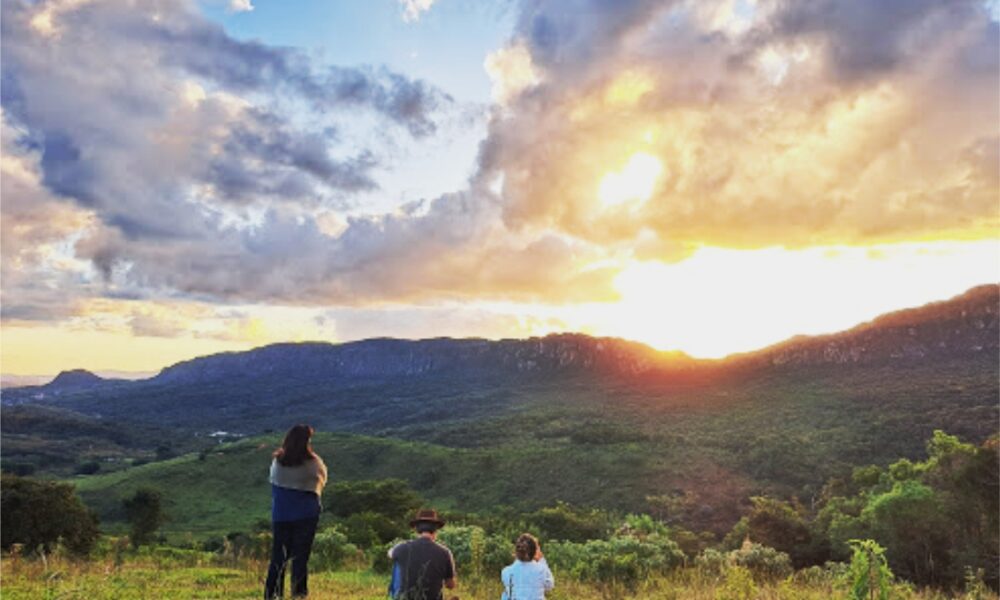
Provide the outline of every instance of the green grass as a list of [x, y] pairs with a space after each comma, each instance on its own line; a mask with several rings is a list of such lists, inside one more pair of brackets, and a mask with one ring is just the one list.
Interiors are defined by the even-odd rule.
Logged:
[[[157, 559], [154, 552], [145, 550], [139, 555], [130, 552], [118, 562], [110, 557], [75, 562], [63, 557], [50, 557], [44, 562], [5, 555], [0, 562], [4, 600], [119, 600], [173, 598], [198, 599], [252, 599], [261, 596], [266, 563], [258, 560], [235, 559], [199, 552], [171, 552], [168, 559]], [[693, 568], [685, 568], [666, 576], [644, 581], [634, 592], [611, 588], [604, 589], [576, 581], [565, 573], [555, 572], [556, 589], [546, 596], [551, 600], [605, 600], [609, 598], [661, 600], [712, 600], [720, 598], [740, 598], [732, 581], [722, 577], [707, 576]], [[316, 600], [384, 600], [387, 577], [367, 570], [347, 570], [310, 573], [310, 597]], [[801, 573], [787, 580], [754, 584], [751, 595], [741, 596], [749, 600], [819, 600], [848, 598], [843, 584], [826, 578], [806, 577]], [[457, 595], [464, 600], [497, 600], [502, 586], [495, 577], [468, 577], [460, 572]], [[963, 597], [930, 590], [914, 590], [906, 586], [896, 586], [894, 598], [915, 600], [934, 600]], [[981, 600], [995, 600], [997, 596], [989, 593]]]

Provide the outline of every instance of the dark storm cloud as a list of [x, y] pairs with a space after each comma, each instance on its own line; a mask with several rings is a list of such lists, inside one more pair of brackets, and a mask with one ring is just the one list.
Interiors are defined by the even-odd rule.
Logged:
[[926, 49], [939, 41], [942, 35], [961, 28], [986, 11], [981, 0], [842, 0], [784, 0], [779, 3], [770, 27], [769, 37], [819, 37], [826, 43], [830, 67], [838, 77], [848, 80], [876, 77], [919, 60]]

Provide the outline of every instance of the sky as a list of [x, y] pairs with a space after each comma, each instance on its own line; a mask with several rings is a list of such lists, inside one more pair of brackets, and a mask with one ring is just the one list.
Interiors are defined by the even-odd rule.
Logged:
[[1000, 3], [977, 0], [506, 0], [494, 3], [469, 0], [9, 0], [0, 5], [0, 366], [4, 375], [53, 374], [68, 368], [149, 373], [196, 356], [286, 341], [347, 341], [372, 337], [523, 337], [565, 331], [626, 338], [704, 358], [754, 350], [796, 335], [837, 332], [890, 311], [942, 300], [1000, 278]]

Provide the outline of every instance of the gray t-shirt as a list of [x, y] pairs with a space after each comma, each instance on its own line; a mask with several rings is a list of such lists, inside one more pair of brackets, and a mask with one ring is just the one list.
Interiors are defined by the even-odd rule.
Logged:
[[442, 588], [444, 581], [455, 577], [454, 559], [450, 550], [428, 538], [421, 537], [410, 541], [401, 543], [392, 548], [389, 554], [393, 561], [400, 566], [402, 579], [401, 584], [402, 593], [399, 598], [407, 600], [439, 600], [443, 599]]

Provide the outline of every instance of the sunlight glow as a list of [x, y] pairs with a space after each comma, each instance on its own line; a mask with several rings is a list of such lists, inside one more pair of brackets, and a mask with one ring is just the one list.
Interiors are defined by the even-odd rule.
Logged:
[[616, 207], [631, 202], [645, 202], [651, 195], [658, 179], [663, 170], [661, 162], [654, 156], [644, 152], [639, 152], [634, 154], [620, 171], [607, 173], [601, 180], [598, 192], [598, 196], [604, 207]]
[[681, 263], [634, 262], [621, 271], [615, 283], [623, 299], [604, 315], [592, 315], [595, 324], [588, 328], [596, 333], [642, 341], [660, 349], [679, 349], [695, 356], [709, 358], [758, 349], [800, 334], [814, 335], [841, 331], [887, 312], [949, 298], [982, 283], [996, 283], [1000, 268], [1000, 244], [996, 241], [893, 244], [869, 247], [834, 247], [793, 250], [774, 248], [759, 250], [733, 250], [705, 247]]

